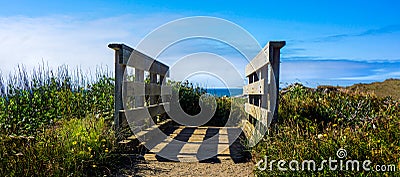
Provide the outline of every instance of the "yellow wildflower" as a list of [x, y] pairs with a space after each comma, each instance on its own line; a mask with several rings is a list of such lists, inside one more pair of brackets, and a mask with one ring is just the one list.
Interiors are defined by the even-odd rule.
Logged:
[[73, 145], [76, 145], [77, 143], [77, 141], [72, 142]]
[[336, 127], [337, 125], [338, 124], [333, 124], [333, 127]]
[[323, 134], [323, 137], [327, 137], [328, 135], [327, 134]]
[[107, 154], [109, 152], [108, 148], [106, 148], [105, 151]]
[[398, 163], [398, 169], [400, 169], [400, 160]]

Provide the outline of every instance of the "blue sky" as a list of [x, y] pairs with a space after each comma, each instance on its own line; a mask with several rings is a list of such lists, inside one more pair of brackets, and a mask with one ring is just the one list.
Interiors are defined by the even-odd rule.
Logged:
[[[362, 82], [382, 81], [387, 78], [400, 78], [400, 2], [395, 1], [281, 1], [173, 1], [32, 1], [0, 1], [0, 69], [5, 76], [19, 64], [23, 64], [29, 69], [44, 61], [55, 67], [62, 64], [94, 71], [97, 65], [108, 66], [112, 71], [113, 61], [113, 51], [107, 48], [109, 42], [122, 42], [134, 46], [152, 30], [169, 21], [190, 16], [211, 16], [226, 19], [241, 26], [254, 36], [261, 46], [272, 40], [285, 40], [288, 44], [282, 49], [281, 62], [281, 81], [283, 85], [299, 81], [311, 86], [320, 84], [345, 85]], [[239, 55], [228, 48], [215, 48], [216, 43], [205, 40], [195, 40], [190, 44], [177, 46], [167, 55], [161, 55], [158, 59], [172, 66], [178, 56], [193, 52], [205, 52], [216, 53], [227, 58], [240, 69], [243, 64]], [[191, 79], [209, 86], [220, 86], [215, 78], [207, 76], [198, 76]]]

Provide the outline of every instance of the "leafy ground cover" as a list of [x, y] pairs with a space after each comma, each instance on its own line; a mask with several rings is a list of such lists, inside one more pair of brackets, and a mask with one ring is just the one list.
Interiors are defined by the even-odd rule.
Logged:
[[29, 74], [22, 66], [13, 74], [6, 78], [0, 77], [0, 176], [73, 176], [107, 174], [105, 164], [111, 156], [115, 139], [110, 120], [112, 116], [114, 80], [109, 78], [106, 71], [99, 71], [95, 78], [89, 79], [81, 70], [71, 74], [66, 66], [61, 67], [54, 71], [43, 66]]
[[[22, 68], [7, 78], [0, 77], [0, 176], [81, 176], [98, 176], [114, 174], [120, 160], [115, 145], [117, 135], [113, 132], [112, 122], [114, 81], [106, 71], [99, 70], [95, 78], [89, 78], [81, 71], [70, 73], [68, 68], [64, 66], [55, 71], [41, 67], [30, 74]], [[294, 171], [281, 171], [276, 168], [276, 161], [273, 170], [269, 170], [269, 166], [264, 170], [254, 169], [257, 176], [302, 176], [306, 175], [373, 176], [399, 176], [400, 164], [400, 106], [397, 85], [399, 80], [391, 79], [382, 84], [358, 85], [346, 88], [334, 87], [321, 87], [314, 89], [305, 87], [300, 84], [291, 85], [280, 92], [279, 121], [271, 126], [269, 132], [259, 144], [251, 150], [255, 163], [266, 157], [268, 161], [315, 160], [317, 165], [330, 157], [339, 161], [336, 153], [341, 147], [347, 151], [347, 156], [343, 160], [354, 159], [362, 161], [371, 160], [373, 169], [378, 165], [395, 165], [397, 172], [390, 172], [342, 170], [330, 170], [327, 166], [319, 171], [306, 170]], [[181, 105], [186, 112], [193, 115], [200, 111], [197, 103], [205, 90], [185, 82], [171, 83], [179, 93]], [[239, 115], [243, 110], [243, 100], [234, 101], [228, 97], [216, 98], [217, 112], [208, 124], [224, 126], [229, 116], [232, 105]]]
[[[400, 101], [391, 97], [382, 97], [350, 89], [342, 89], [333, 87], [314, 89], [305, 87], [300, 84], [294, 84], [280, 92], [279, 121], [271, 127], [268, 135], [252, 150], [255, 161], [267, 158], [266, 170], [255, 168], [256, 174], [260, 176], [318, 176], [322, 175], [337, 176], [398, 176], [400, 167]], [[322, 169], [318, 170], [323, 160], [329, 160], [330, 156], [333, 160], [341, 160], [345, 162], [349, 160], [358, 160], [362, 162], [368, 160], [372, 162], [370, 171], [360, 170], [344, 170], [330, 170], [327, 164]], [[317, 165], [317, 170], [303, 170], [301, 163], [305, 160], [314, 160]], [[291, 170], [288, 165], [293, 160], [300, 162], [300, 170]], [[285, 160], [286, 171], [279, 170], [276, 165], [279, 160]], [[347, 156], [341, 159], [336, 154], [340, 148], [347, 150]], [[382, 172], [377, 165], [385, 165], [397, 170]], [[271, 169], [270, 164], [271, 160], [276, 160]], [[292, 167], [297, 167], [294, 162]], [[262, 162], [261, 167], [266, 163]]]

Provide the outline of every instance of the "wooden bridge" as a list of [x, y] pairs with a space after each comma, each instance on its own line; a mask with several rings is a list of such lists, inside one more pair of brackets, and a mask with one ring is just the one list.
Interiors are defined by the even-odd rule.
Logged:
[[[249, 98], [244, 106], [249, 117], [236, 127], [207, 127], [183, 126], [176, 123], [166, 114], [170, 111], [171, 89], [166, 83], [166, 78], [169, 77], [168, 66], [124, 44], [110, 44], [109, 47], [115, 50], [115, 114], [114, 125], [116, 131], [121, 132], [130, 127], [130, 136], [120, 137], [120, 146], [123, 151], [136, 151], [142, 147], [146, 149], [143, 155], [147, 161], [172, 161], [191, 162], [195, 161], [210, 162], [216, 162], [228, 159], [237, 162], [246, 160], [247, 155], [243, 143], [247, 142], [249, 146], [254, 145], [265, 132], [273, 119], [277, 117], [278, 103], [280, 50], [285, 45], [285, 41], [269, 42], [245, 68], [245, 73], [250, 83], [243, 88], [243, 93]], [[211, 158], [209, 154], [214, 154]]]

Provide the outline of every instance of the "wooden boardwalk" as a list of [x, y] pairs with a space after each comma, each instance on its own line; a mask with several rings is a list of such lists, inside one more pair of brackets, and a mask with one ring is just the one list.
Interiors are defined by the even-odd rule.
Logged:
[[[165, 113], [171, 113], [172, 89], [166, 82], [169, 75], [169, 67], [153, 58], [146, 55], [124, 44], [110, 44], [109, 47], [115, 50], [115, 63], [114, 126], [115, 130], [122, 130], [129, 125], [135, 135], [118, 142], [121, 147], [121, 152], [131, 149], [146, 147], [144, 158], [151, 165], [144, 167], [151, 169], [151, 173], [142, 173], [146, 176], [158, 176], [162, 175], [171, 176], [181, 176], [192, 175], [194, 166], [199, 166], [198, 171], [195, 176], [249, 176], [244, 174], [252, 174], [247, 172], [243, 173], [246, 169], [251, 171], [254, 166], [250, 163], [236, 163], [243, 161], [248, 161], [248, 153], [243, 146], [245, 139], [240, 128], [234, 127], [204, 127], [170, 126], [163, 128], [164, 123], [160, 122], [156, 116], [163, 117], [173, 122]], [[250, 146], [255, 145], [262, 136], [253, 136], [254, 131], [258, 135], [264, 134], [272, 120], [278, 118], [278, 102], [279, 79], [280, 49], [287, 43], [283, 41], [271, 41], [245, 66], [245, 73], [249, 83], [243, 89], [243, 94], [248, 95], [248, 99], [244, 106], [245, 112], [249, 114], [247, 120], [243, 124], [247, 137], [252, 140]], [[124, 71], [134, 68], [134, 76]], [[165, 173], [161, 173], [167, 164], [171, 166]], [[145, 72], [149, 77], [149, 83], [145, 81]], [[187, 169], [181, 173], [177, 173], [178, 169]], [[195, 162], [193, 163], [171, 163], [173, 162]], [[220, 172], [224, 169], [230, 169], [225, 173]], [[237, 165], [237, 169], [231, 168], [233, 164]], [[161, 129], [167, 136], [162, 136]], [[160, 173], [152, 173], [160, 169]], [[217, 162], [221, 166], [214, 166]]]
[[175, 126], [168, 128], [165, 132], [168, 136], [168, 137], [152, 148], [148, 150], [144, 156], [146, 161], [170, 161], [191, 162], [195, 162], [199, 161], [204, 162], [217, 162], [223, 160], [231, 160], [235, 162], [246, 161], [247, 157], [242, 141], [243, 141], [242, 137], [238, 138], [234, 136], [240, 134], [241, 130], [240, 128], [214, 127], [195, 127]]

